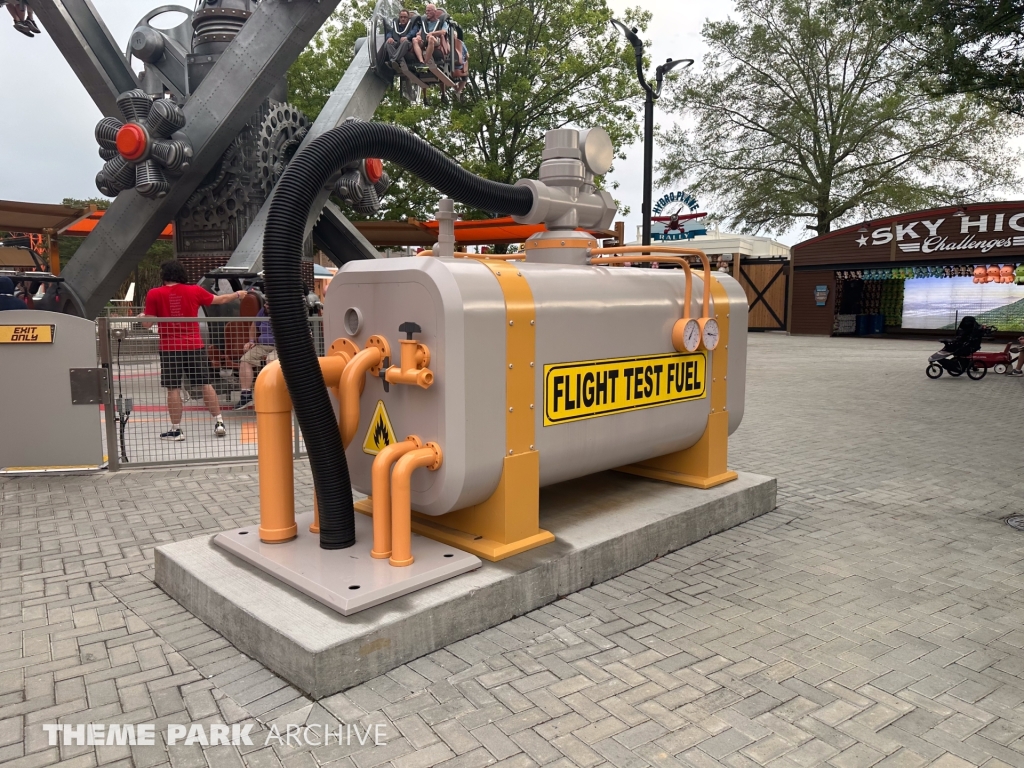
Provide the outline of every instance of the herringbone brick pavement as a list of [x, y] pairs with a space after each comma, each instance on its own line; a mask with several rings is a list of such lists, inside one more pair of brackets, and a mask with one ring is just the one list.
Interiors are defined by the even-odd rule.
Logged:
[[[1022, 508], [1024, 383], [1004, 377], [930, 382], [922, 374], [930, 343], [751, 336], [745, 423], [732, 440], [732, 466], [779, 477], [777, 511], [423, 658], [342, 694], [313, 703], [179, 607], [151, 583], [154, 545], [256, 521], [256, 478], [253, 466], [0, 481], [0, 764], [14, 768], [45, 765], [232, 766], [458, 768], [487, 765], [671, 766], [1024, 766], [1024, 536], [1001, 521]], [[48, 747], [42, 722], [74, 722], [251, 723], [254, 747]], [[387, 746], [265, 747], [262, 735], [271, 724], [383, 724]], [[299, 492], [310, 494], [308, 475], [299, 474]]]

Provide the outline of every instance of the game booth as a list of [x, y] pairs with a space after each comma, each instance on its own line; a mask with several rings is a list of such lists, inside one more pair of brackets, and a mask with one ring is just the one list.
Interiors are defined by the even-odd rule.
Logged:
[[998, 336], [1015, 337], [1024, 332], [1024, 202], [1012, 201], [930, 209], [864, 222], [808, 240], [792, 247], [793, 275], [788, 331], [795, 334], [838, 335], [903, 334], [946, 336], [964, 316], [975, 316], [980, 324], [996, 328]]

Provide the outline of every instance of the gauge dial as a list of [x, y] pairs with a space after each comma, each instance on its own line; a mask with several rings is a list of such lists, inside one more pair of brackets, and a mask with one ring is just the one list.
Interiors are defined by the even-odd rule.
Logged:
[[720, 340], [720, 329], [716, 319], [709, 318], [703, 321], [702, 338], [704, 346], [707, 350], [712, 351], [716, 348]]
[[695, 352], [699, 347], [701, 339], [701, 329], [699, 324], [696, 319], [687, 319], [684, 327], [682, 340], [684, 349], [688, 352]]

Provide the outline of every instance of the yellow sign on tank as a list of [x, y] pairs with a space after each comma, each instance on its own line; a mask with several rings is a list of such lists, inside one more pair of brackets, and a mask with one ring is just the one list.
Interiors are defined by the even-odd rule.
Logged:
[[702, 398], [706, 396], [707, 388], [706, 376], [707, 362], [705, 353], [683, 354], [666, 354], [553, 364], [544, 366], [544, 427], [563, 423]]
[[372, 455], [376, 455], [387, 446], [397, 442], [395, 432], [383, 401], [379, 399], [365, 435], [362, 448], [363, 452]]
[[0, 325], [0, 343], [53, 343], [55, 332], [55, 325]]

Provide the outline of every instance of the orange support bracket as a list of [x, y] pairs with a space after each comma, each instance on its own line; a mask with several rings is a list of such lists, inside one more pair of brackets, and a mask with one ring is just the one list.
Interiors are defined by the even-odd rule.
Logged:
[[[499, 261], [482, 261], [495, 276], [504, 295], [506, 307], [506, 443], [501, 477], [494, 493], [486, 500], [476, 505], [437, 516], [430, 516], [413, 512], [412, 529], [415, 533], [443, 542], [491, 561], [496, 561], [553, 541], [555, 535], [539, 527], [539, 455], [534, 444], [536, 412], [535, 381], [535, 311], [532, 293], [526, 280], [516, 266]], [[369, 499], [356, 502], [356, 509], [366, 514], [372, 514], [372, 503]]]

